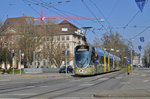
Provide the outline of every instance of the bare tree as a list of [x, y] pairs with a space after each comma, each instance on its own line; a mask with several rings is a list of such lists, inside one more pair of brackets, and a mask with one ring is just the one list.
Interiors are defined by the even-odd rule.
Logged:
[[47, 41], [45, 42], [41, 45], [45, 46], [42, 50], [43, 58], [47, 59], [49, 62], [50, 67], [53, 65], [57, 66], [55, 67], [60, 67], [60, 66], [62, 62], [63, 59], [64, 61], [64, 57], [61, 56], [63, 56], [62, 53], [63, 49], [61, 47], [61, 43], [56, 41], [57, 35], [56, 33], [58, 28], [57, 27], [54, 23], [56, 22], [54, 21], [50, 22], [52, 21], [51, 20], [47, 21], [47, 22], [45, 26], [43, 26], [44, 30], [44, 33], [43, 38]]
[[35, 26], [33, 22], [32, 23], [32, 19], [30, 24], [22, 24], [22, 25], [17, 28], [19, 29], [17, 29], [19, 33], [18, 38], [19, 39], [18, 42], [19, 40], [18, 45], [18, 50], [21, 50], [24, 54], [24, 61], [23, 59], [26, 68], [27, 67], [33, 62], [33, 53], [38, 46], [42, 43], [41, 40], [42, 34], [39, 28], [37, 27], [39, 26]]
[[150, 66], [150, 43], [148, 43], [144, 51], [143, 62], [145, 66], [149, 68]]
[[[13, 37], [11, 37], [12, 35], [8, 33], [9, 34], [4, 34], [3, 31], [0, 31], [0, 64], [4, 63], [5, 67], [5, 70], [9, 69], [7, 68], [7, 64], [11, 64], [12, 63], [11, 56], [11, 49], [12, 45], [11, 47], [11, 41], [9, 40]], [[1, 28], [3, 24], [1, 20], [0, 23], [0, 28]]]
[[91, 44], [98, 48], [101, 48], [101, 39], [96, 37], [93, 41], [93, 44]]

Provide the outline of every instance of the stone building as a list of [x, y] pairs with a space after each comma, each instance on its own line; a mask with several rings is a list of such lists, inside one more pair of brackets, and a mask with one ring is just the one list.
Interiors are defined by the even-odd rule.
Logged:
[[[62, 55], [64, 51], [67, 52], [67, 55], [71, 56], [67, 64], [72, 65], [73, 65], [74, 51], [75, 46], [86, 43], [86, 40], [83, 31], [76, 26], [69, 22], [70, 21], [65, 20], [58, 24], [54, 24], [42, 25], [43, 26], [37, 25], [31, 26], [31, 28], [36, 28], [36, 29], [39, 33], [43, 34], [45, 28], [43, 27], [53, 27], [54, 29], [53, 34], [53, 40], [57, 46], [59, 45], [62, 50]], [[19, 34], [21, 33], [17, 31], [20, 26], [24, 25], [28, 25], [28, 19], [26, 19], [23, 17], [19, 17], [15, 18], [10, 18], [6, 19], [5, 23], [4, 24], [0, 29], [0, 35], [3, 46], [9, 46], [7, 47], [11, 49], [9, 50], [15, 49], [16, 45], [15, 45], [17, 41], [17, 38], [22, 36], [22, 34]], [[35, 49], [35, 54], [36, 52], [38, 53], [44, 49], [46, 49], [51, 45], [47, 45], [51, 43], [51, 35], [41, 35], [42, 43], [36, 48]], [[43, 58], [42, 60], [41, 57], [40, 60], [35, 59], [35, 63], [36, 67], [38, 63], [39, 66], [48, 65], [48, 60]], [[49, 30], [51, 29], [53, 28], [49, 28]], [[9, 33], [9, 38], [8, 36]], [[6, 39], [7, 37], [7, 41]]]

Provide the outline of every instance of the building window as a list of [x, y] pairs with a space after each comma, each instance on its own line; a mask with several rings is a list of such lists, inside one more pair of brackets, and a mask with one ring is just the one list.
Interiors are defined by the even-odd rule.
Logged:
[[70, 51], [67, 51], [67, 55], [71, 54], [70, 53]]
[[57, 41], [60, 41], [60, 36], [57, 36]]
[[67, 46], [68, 49], [70, 47], [68, 43]]
[[47, 41], [49, 41], [49, 37], [47, 37]]
[[74, 36], [74, 40], [76, 40], [76, 36]]
[[57, 48], [60, 48], [60, 44], [59, 45], [58, 43]]
[[43, 41], [46, 41], [46, 39], [47, 38], [43, 37]]
[[65, 46], [66, 45], [62, 44], [62, 48], [65, 48]]
[[65, 39], [65, 36], [62, 36], [62, 41], [66, 40]]
[[68, 31], [68, 28], [62, 28], [62, 31]]
[[69, 36], [68, 37], [67, 35], [66, 40], [69, 40]]
[[48, 50], [50, 47], [50, 45], [48, 43], [47, 46]]

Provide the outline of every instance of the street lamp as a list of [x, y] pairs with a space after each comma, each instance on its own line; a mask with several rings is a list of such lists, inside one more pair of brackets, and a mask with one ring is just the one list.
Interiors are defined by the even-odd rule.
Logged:
[[115, 50], [111, 48], [111, 51], [113, 51]]
[[102, 49], [105, 51], [108, 49], [104, 48]]
[[130, 72], [133, 72], [133, 51], [132, 53], [133, 48], [132, 41], [135, 39], [131, 39], [130, 42], [128, 39], [129, 44], [130, 44], [131, 56], [131, 63], [132, 69], [131, 67], [132, 71]]
[[120, 50], [116, 50], [116, 52], [120, 52]]

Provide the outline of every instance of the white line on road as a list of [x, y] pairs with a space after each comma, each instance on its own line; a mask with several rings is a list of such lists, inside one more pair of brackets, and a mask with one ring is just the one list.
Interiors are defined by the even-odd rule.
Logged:
[[[11, 93], [9, 94], [0, 94], [0, 96], [10, 96], [8, 95], [13, 96], [13, 95], [17, 96], [30, 95], [36, 95], [38, 93]], [[10, 99], [12, 99], [11, 97]], [[8, 99], [8, 98], [7, 97], [7, 99]]]
[[121, 84], [130, 84], [130, 82], [121, 82]]
[[114, 77], [117, 79], [122, 79], [122, 77]]
[[26, 86], [26, 88], [30, 88], [35, 87], [37, 86]]
[[144, 83], [149, 82], [149, 80], [145, 80], [142, 82], [146, 82]]
[[81, 86], [90, 86], [94, 85], [94, 84], [86, 82], [85, 83], [80, 85]]
[[1, 79], [0, 81], [11, 81], [7, 79], [3, 80]]
[[42, 87], [50, 87], [48, 86], [39, 86]]
[[101, 81], [108, 80], [110, 78], [105, 78], [107, 77], [99, 79]]

